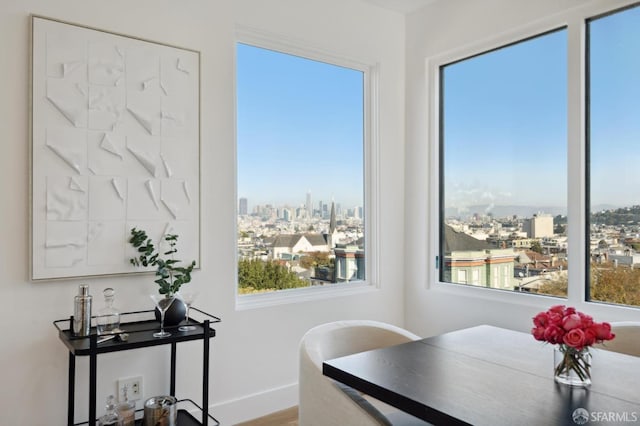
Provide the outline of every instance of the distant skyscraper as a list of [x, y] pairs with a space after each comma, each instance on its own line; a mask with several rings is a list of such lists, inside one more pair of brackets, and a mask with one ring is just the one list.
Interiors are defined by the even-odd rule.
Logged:
[[307, 211], [308, 217], [312, 217], [313, 215], [313, 209], [312, 202], [311, 191], [308, 191], [306, 195], [306, 206], [305, 206]]
[[363, 217], [363, 208], [361, 207], [356, 206], [353, 210], [353, 217], [357, 219], [362, 219]]
[[247, 215], [248, 213], [248, 202], [247, 198], [240, 198], [239, 201], [239, 215]]

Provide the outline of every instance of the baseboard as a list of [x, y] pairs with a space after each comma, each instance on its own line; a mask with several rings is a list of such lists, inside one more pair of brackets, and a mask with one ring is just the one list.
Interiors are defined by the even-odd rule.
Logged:
[[268, 414], [298, 405], [298, 384], [294, 383], [284, 386], [270, 389], [249, 395], [236, 399], [224, 401], [210, 405], [210, 413], [215, 416], [222, 426], [230, 426], [242, 422], [257, 418]]

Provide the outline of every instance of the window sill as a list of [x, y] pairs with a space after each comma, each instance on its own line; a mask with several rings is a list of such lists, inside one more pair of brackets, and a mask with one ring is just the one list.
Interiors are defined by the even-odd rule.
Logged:
[[366, 282], [357, 282], [346, 284], [335, 284], [311, 287], [300, 289], [283, 290], [266, 293], [243, 295], [236, 295], [236, 311], [262, 308], [280, 305], [297, 303], [354, 295], [366, 293], [379, 290], [377, 287]]
[[572, 306], [579, 310], [585, 311], [593, 315], [606, 318], [610, 321], [627, 319], [636, 321], [640, 307], [611, 304], [597, 301], [583, 301], [562, 297], [488, 288], [461, 284], [438, 282], [430, 286], [429, 291], [461, 297], [484, 300], [501, 303], [531, 307], [541, 310], [545, 310], [554, 305], [563, 305]]
[[504, 303], [516, 304], [541, 308], [557, 304], [570, 304], [567, 298], [532, 293], [528, 293], [470, 285], [440, 282], [437, 282], [431, 286], [431, 290], [437, 292], [472, 298], [487, 300]]

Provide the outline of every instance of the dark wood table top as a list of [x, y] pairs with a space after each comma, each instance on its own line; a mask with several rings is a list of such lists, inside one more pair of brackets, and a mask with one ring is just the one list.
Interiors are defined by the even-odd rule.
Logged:
[[553, 378], [553, 345], [534, 340], [530, 334], [484, 325], [395, 346], [365, 352], [326, 361], [323, 365], [323, 373], [330, 377], [433, 424], [453, 425], [457, 424], [488, 425], [576, 425], [573, 419], [574, 411], [581, 408], [588, 412], [589, 424], [640, 424], [640, 358], [592, 348], [592, 385], [587, 388], [578, 388], [556, 383]]

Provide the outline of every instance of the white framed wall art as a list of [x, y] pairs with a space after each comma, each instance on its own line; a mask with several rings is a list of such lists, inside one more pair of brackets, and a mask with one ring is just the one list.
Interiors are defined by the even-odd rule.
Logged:
[[166, 233], [179, 235], [177, 259], [200, 262], [200, 52], [33, 15], [32, 19], [31, 192], [31, 210], [32, 280], [39, 280], [141, 272], [128, 261], [136, 253], [128, 242], [131, 227], [143, 228], [156, 244]]

